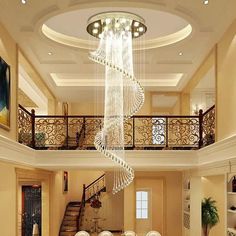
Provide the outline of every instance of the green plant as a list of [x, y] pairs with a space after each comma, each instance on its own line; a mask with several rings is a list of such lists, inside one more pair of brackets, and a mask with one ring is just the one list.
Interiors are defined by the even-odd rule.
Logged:
[[216, 201], [210, 197], [208, 198], [204, 198], [202, 202], [202, 227], [204, 235], [204, 236], [208, 236], [211, 228], [216, 225], [219, 221], [218, 209], [217, 209], [216, 205]]

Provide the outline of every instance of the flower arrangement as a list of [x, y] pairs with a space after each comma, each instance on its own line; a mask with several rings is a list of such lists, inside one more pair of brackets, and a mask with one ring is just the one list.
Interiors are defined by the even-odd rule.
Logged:
[[102, 205], [101, 201], [99, 200], [98, 196], [95, 196], [91, 201], [90, 206], [93, 208], [100, 208]]

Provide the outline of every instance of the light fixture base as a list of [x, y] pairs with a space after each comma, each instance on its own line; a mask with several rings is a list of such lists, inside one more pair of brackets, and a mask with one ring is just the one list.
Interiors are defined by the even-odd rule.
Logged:
[[97, 14], [89, 18], [88, 21], [87, 32], [91, 35], [97, 38], [100, 38], [100, 36], [103, 32], [107, 30], [111, 30], [130, 31], [132, 35], [132, 38], [137, 38], [141, 36], [146, 33], [147, 29], [144, 19], [138, 15], [132, 13], [119, 11], [109, 11], [111, 12], [106, 12]]

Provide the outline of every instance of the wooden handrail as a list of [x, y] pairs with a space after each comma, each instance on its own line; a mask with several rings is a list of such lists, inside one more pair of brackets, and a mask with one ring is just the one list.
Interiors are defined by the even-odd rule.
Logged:
[[19, 108], [21, 109], [26, 113], [31, 116], [33, 115], [21, 105], [19, 103]]
[[214, 104], [213, 106], [206, 110], [203, 114], [203, 116], [204, 116], [216, 107], [215, 106]]
[[86, 190], [90, 187], [101, 179], [106, 175], [104, 174], [102, 175], [94, 181], [87, 186], [86, 186], [85, 190]]

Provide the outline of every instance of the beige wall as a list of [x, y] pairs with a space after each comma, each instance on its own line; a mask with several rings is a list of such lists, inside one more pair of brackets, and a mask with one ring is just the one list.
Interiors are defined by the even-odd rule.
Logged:
[[16, 178], [14, 166], [4, 163], [0, 162], [0, 198], [0, 223], [1, 235], [8, 236], [15, 236], [16, 234], [16, 211], [17, 213], [16, 206]]
[[[104, 103], [99, 103], [97, 104], [89, 102], [85, 102], [81, 103], [70, 103], [70, 107], [69, 112], [70, 115], [104, 115]], [[145, 92], [145, 101], [141, 109], [134, 115], [151, 115], [151, 93], [149, 92]]]
[[68, 172], [68, 180], [69, 178], [68, 186], [69, 190], [67, 194], [68, 195], [67, 197], [68, 201], [80, 201], [82, 197], [83, 189], [83, 184], [88, 185], [105, 173], [103, 171], [87, 170], [71, 170], [69, 171]]
[[235, 64], [236, 60], [236, 19], [234, 22], [225, 34], [218, 44], [217, 49], [217, 79], [216, 83], [217, 91], [217, 102], [216, 100], [217, 108], [217, 139], [220, 140], [233, 135], [236, 133], [236, 101], [235, 97], [236, 91], [236, 68]]
[[[180, 172], [136, 172], [135, 174], [136, 178], [162, 178], [165, 184], [164, 205], [165, 220], [163, 232], [163, 236], [171, 236], [173, 235], [178, 236], [182, 236], [182, 173]], [[133, 184], [124, 190], [124, 222], [125, 230], [135, 230], [135, 184]], [[174, 195], [174, 200], [172, 199]]]
[[10, 115], [10, 129], [9, 131], [1, 128], [1, 125], [0, 128], [0, 134], [14, 140], [16, 140], [17, 136], [16, 133], [17, 125], [16, 121], [17, 113], [17, 89], [18, 85], [17, 66], [17, 46], [16, 44], [2, 24], [0, 22], [0, 56], [10, 65], [11, 81], [10, 80], [11, 86], [11, 94]]
[[226, 190], [226, 184], [225, 175], [217, 175], [219, 176], [214, 176], [202, 177], [202, 180], [203, 198], [213, 197], [211, 198], [216, 201], [216, 206], [217, 206], [220, 219], [219, 223], [214, 227], [212, 229], [210, 233], [210, 235], [219, 236], [224, 236], [226, 231], [226, 220], [225, 216], [226, 216], [225, 212], [226, 196], [225, 192]]

